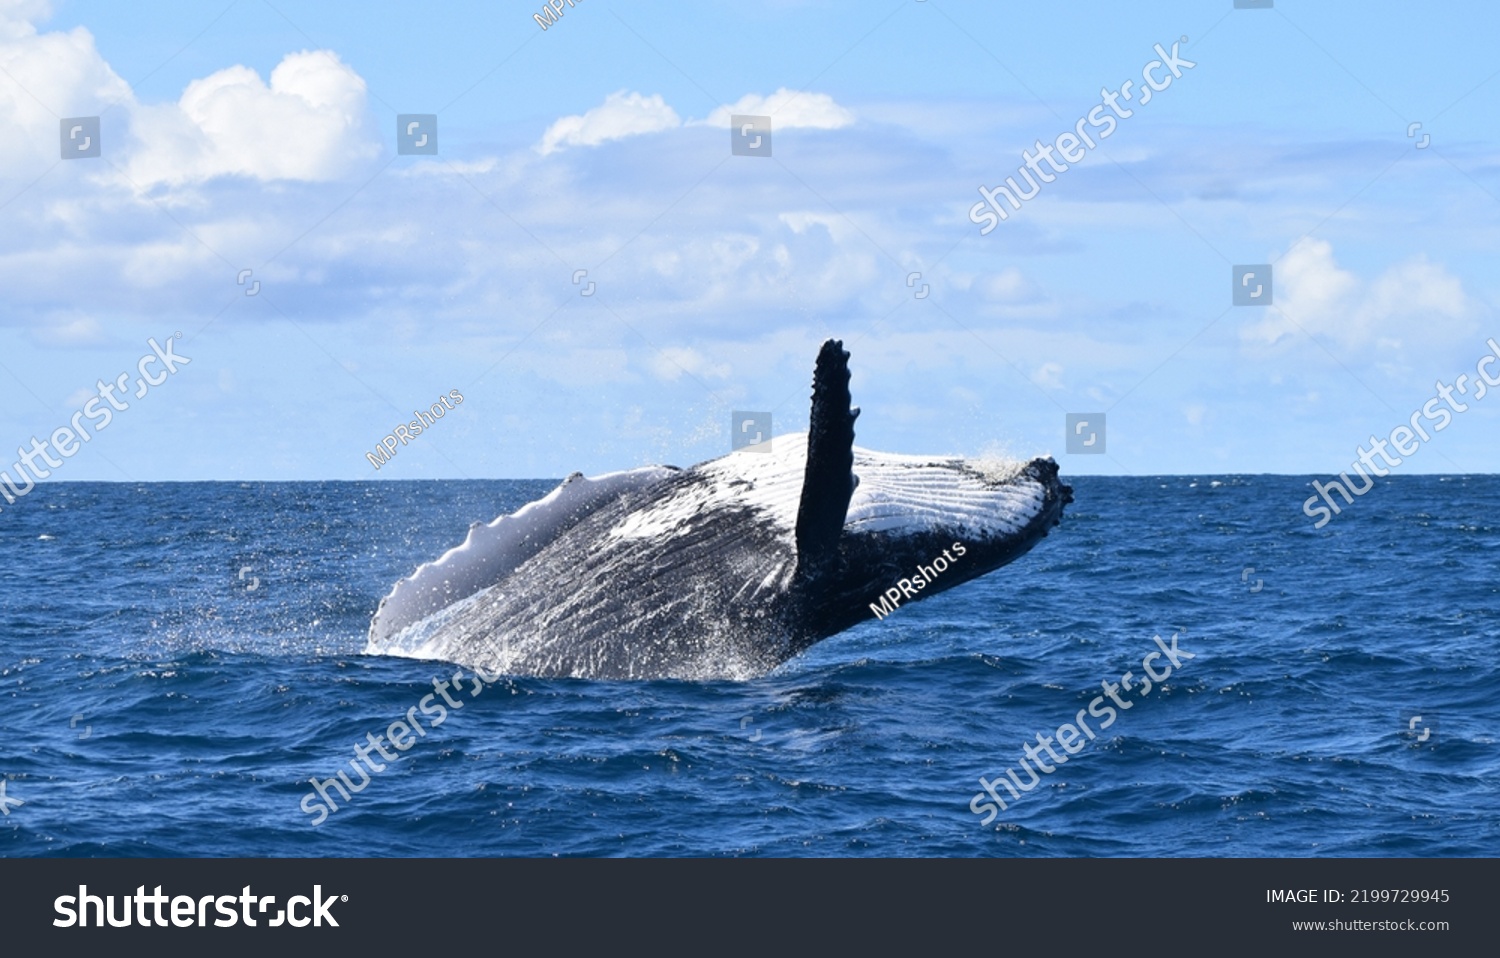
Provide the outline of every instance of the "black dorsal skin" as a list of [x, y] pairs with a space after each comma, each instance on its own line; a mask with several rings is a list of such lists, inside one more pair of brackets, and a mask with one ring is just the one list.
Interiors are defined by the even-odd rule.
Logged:
[[825, 340], [816, 360], [805, 472], [795, 533], [798, 556], [797, 576], [805, 581], [819, 578], [837, 569], [839, 557], [838, 547], [851, 497], [859, 481], [852, 471], [854, 424], [860, 410], [851, 407], [849, 353], [843, 349], [841, 340]]

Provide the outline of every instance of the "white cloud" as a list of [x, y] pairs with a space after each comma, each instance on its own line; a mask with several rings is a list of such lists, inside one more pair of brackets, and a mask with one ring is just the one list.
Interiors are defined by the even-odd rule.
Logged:
[[[582, 114], [561, 117], [550, 126], [534, 149], [545, 157], [567, 146], [594, 146], [636, 135], [659, 132], [680, 127], [684, 122], [658, 93], [648, 97], [638, 93], [621, 90], [608, 95], [602, 104]], [[731, 106], [716, 108], [706, 120], [693, 122], [727, 128], [733, 114], [771, 115], [775, 128], [786, 129], [798, 127], [836, 129], [854, 123], [854, 115], [827, 95], [797, 91], [782, 88], [769, 96], [747, 94]]]
[[1051, 362], [1044, 362], [1031, 375], [1032, 381], [1043, 388], [1056, 390], [1063, 387], [1061, 376], [1064, 371], [1064, 367], [1057, 363]]
[[694, 349], [685, 347], [669, 347], [662, 350], [653, 356], [650, 362], [651, 371], [658, 378], [665, 381], [676, 381], [685, 373], [701, 379], [725, 379], [731, 374], [731, 368], [726, 364], [715, 364]]
[[1338, 266], [1328, 241], [1312, 241], [1298, 244], [1273, 266], [1275, 306], [1263, 308], [1264, 316], [1241, 330], [1241, 338], [1250, 345], [1270, 346], [1305, 333], [1327, 338], [1345, 347], [1395, 349], [1411, 343], [1450, 341], [1472, 332], [1474, 309], [1459, 279], [1421, 254], [1390, 267], [1370, 282], [1362, 282], [1355, 274]]
[[657, 93], [647, 98], [640, 93], [621, 90], [608, 95], [602, 104], [580, 115], [565, 116], [552, 123], [534, 149], [545, 156], [566, 146], [593, 146], [635, 135], [657, 132], [681, 126], [680, 116]]
[[1006, 267], [997, 273], [986, 276], [977, 285], [977, 290], [982, 299], [991, 302], [1020, 302], [1035, 299], [1037, 292], [1033, 286], [1016, 267]]
[[442, 163], [424, 163], [414, 164], [404, 169], [395, 171], [395, 175], [407, 177], [462, 176], [475, 176], [493, 173], [502, 165], [498, 157], [491, 156], [469, 161], [457, 161], [449, 160]]
[[[103, 116], [104, 146], [136, 186], [180, 185], [236, 174], [263, 180], [327, 181], [343, 175], [356, 163], [377, 153], [378, 146], [365, 129], [366, 83], [329, 51], [305, 51], [287, 55], [271, 74], [269, 85], [250, 67], [233, 66], [189, 83], [177, 104], [142, 105], [97, 50], [92, 33], [81, 26], [70, 31], [39, 32], [32, 21], [50, 13], [46, 3], [0, 0], [0, 65], [10, 77], [0, 85], [0, 126], [8, 134], [0, 139], [0, 176], [35, 177], [58, 159], [58, 116]], [[121, 141], [121, 120], [130, 130]]]
[[855, 117], [850, 111], [836, 103], [830, 95], [790, 90], [784, 87], [769, 96], [748, 93], [733, 105], [714, 109], [704, 123], [728, 129], [732, 114], [771, 116], [773, 130], [801, 127], [823, 129], [837, 129], [854, 123]]
[[104, 329], [94, 317], [75, 313], [70, 316], [65, 315], [52, 318], [48, 325], [35, 328], [32, 332], [33, 338], [38, 342], [49, 346], [72, 347], [97, 345], [108, 341]]
[[0, 29], [4, 29], [3, 25], [5, 21], [19, 21], [26, 22], [49, 18], [51, 14], [51, 3], [46, 0], [0, 0]]
[[1410, 326], [1424, 333], [1436, 332], [1441, 327], [1452, 333], [1466, 332], [1473, 326], [1466, 321], [1471, 312], [1471, 306], [1458, 278], [1447, 272], [1443, 266], [1430, 262], [1424, 254], [1390, 268], [1374, 282], [1355, 316], [1355, 327], [1376, 334], [1399, 331], [1401, 320], [1420, 318], [1420, 323]]
[[798, 236], [807, 234], [815, 227], [821, 227], [836, 242], [842, 242], [857, 234], [854, 227], [846, 217], [841, 214], [802, 210], [778, 212], [778, 219], [785, 224]]
[[92, 33], [81, 27], [68, 32], [39, 33], [23, 15], [47, 12], [44, 5], [0, 1], [0, 65], [9, 76], [0, 81], [0, 128], [6, 132], [0, 139], [0, 176], [37, 177], [59, 158], [58, 117], [99, 115], [105, 107], [130, 95], [130, 88], [106, 63], [96, 49]]
[[126, 168], [131, 180], [142, 186], [193, 183], [231, 174], [266, 180], [330, 181], [347, 173], [354, 165], [375, 155], [379, 149], [365, 127], [366, 83], [329, 51], [304, 51], [287, 55], [272, 72], [268, 86], [254, 69], [237, 64], [190, 83], [177, 104], [138, 108], [132, 128], [137, 147]]

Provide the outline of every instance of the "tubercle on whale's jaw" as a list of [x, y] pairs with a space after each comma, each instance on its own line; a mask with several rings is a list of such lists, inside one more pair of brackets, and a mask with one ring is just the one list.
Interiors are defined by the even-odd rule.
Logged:
[[1059, 466], [1051, 456], [1034, 458], [1024, 469], [1024, 474], [1044, 487], [1048, 507], [1056, 499], [1056, 504], [1052, 521], [1042, 533], [1045, 538], [1048, 529], [1060, 525], [1065, 506], [1074, 502], [1073, 490], [1071, 486], [1062, 483], [1059, 477]]

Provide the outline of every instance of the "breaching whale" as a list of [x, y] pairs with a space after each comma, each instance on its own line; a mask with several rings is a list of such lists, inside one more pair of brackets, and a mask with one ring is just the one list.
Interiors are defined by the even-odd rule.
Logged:
[[1023, 462], [884, 454], [855, 447], [848, 357], [840, 341], [828, 340], [816, 358], [809, 432], [773, 437], [770, 452], [741, 451], [685, 469], [667, 466], [641, 468], [588, 479], [576, 473], [545, 497], [488, 524], [474, 523], [465, 542], [396, 584], [372, 619], [366, 652], [440, 659], [486, 674], [623, 679], [747, 678], [764, 673], [819, 641], [892, 608], [887, 590], [898, 589], [897, 602], [935, 594], [997, 569], [1025, 553], [1055, 525], [1072, 497], [1051, 457]]

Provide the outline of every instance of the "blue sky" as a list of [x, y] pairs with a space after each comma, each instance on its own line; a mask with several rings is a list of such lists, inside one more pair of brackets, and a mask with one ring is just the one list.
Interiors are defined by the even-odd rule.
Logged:
[[[63, 425], [98, 389], [173, 333], [189, 365], [136, 401], [53, 474], [60, 480], [353, 479], [378, 476], [364, 456], [396, 425], [455, 389], [466, 401], [379, 470], [378, 478], [537, 477], [704, 460], [727, 452], [732, 410], [772, 410], [778, 432], [804, 429], [813, 355], [828, 335], [851, 349], [860, 445], [886, 451], [1057, 456], [1065, 473], [1341, 472], [1371, 435], [1384, 436], [1480, 359], [1500, 330], [1500, 155], [1495, 136], [1500, 8], [1468, 2], [1415, 13], [1408, 4], [1278, 1], [1274, 10], [1234, 10], [1232, 1], [1018, 6], [936, 0], [875, 3], [581, 1], [543, 32], [526, 4], [186, 3], [0, 2], [0, 393], [0, 458]], [[1176, 41], [1194, 65], [987, 236], [967, 216], [980, 188], [1013, 176], [1036, 140], [1051, 142]], [[1398, 472], [1496, 472], [1500, 398], [1472, 403]], [[730, 114], [773, 115], [773, 157], [730, 156]], [[101, 115], [102, 157], [60, 161], [59, 118]], [[1272, 263], [1275, 306], [1230, 307], [1233, 265]], [[438, 114], [439, 156], [396, 154], [397, 113]], [[1107, 455], [1066, 453], [1063, 421], [1067, 413], [1107, 413]]]

